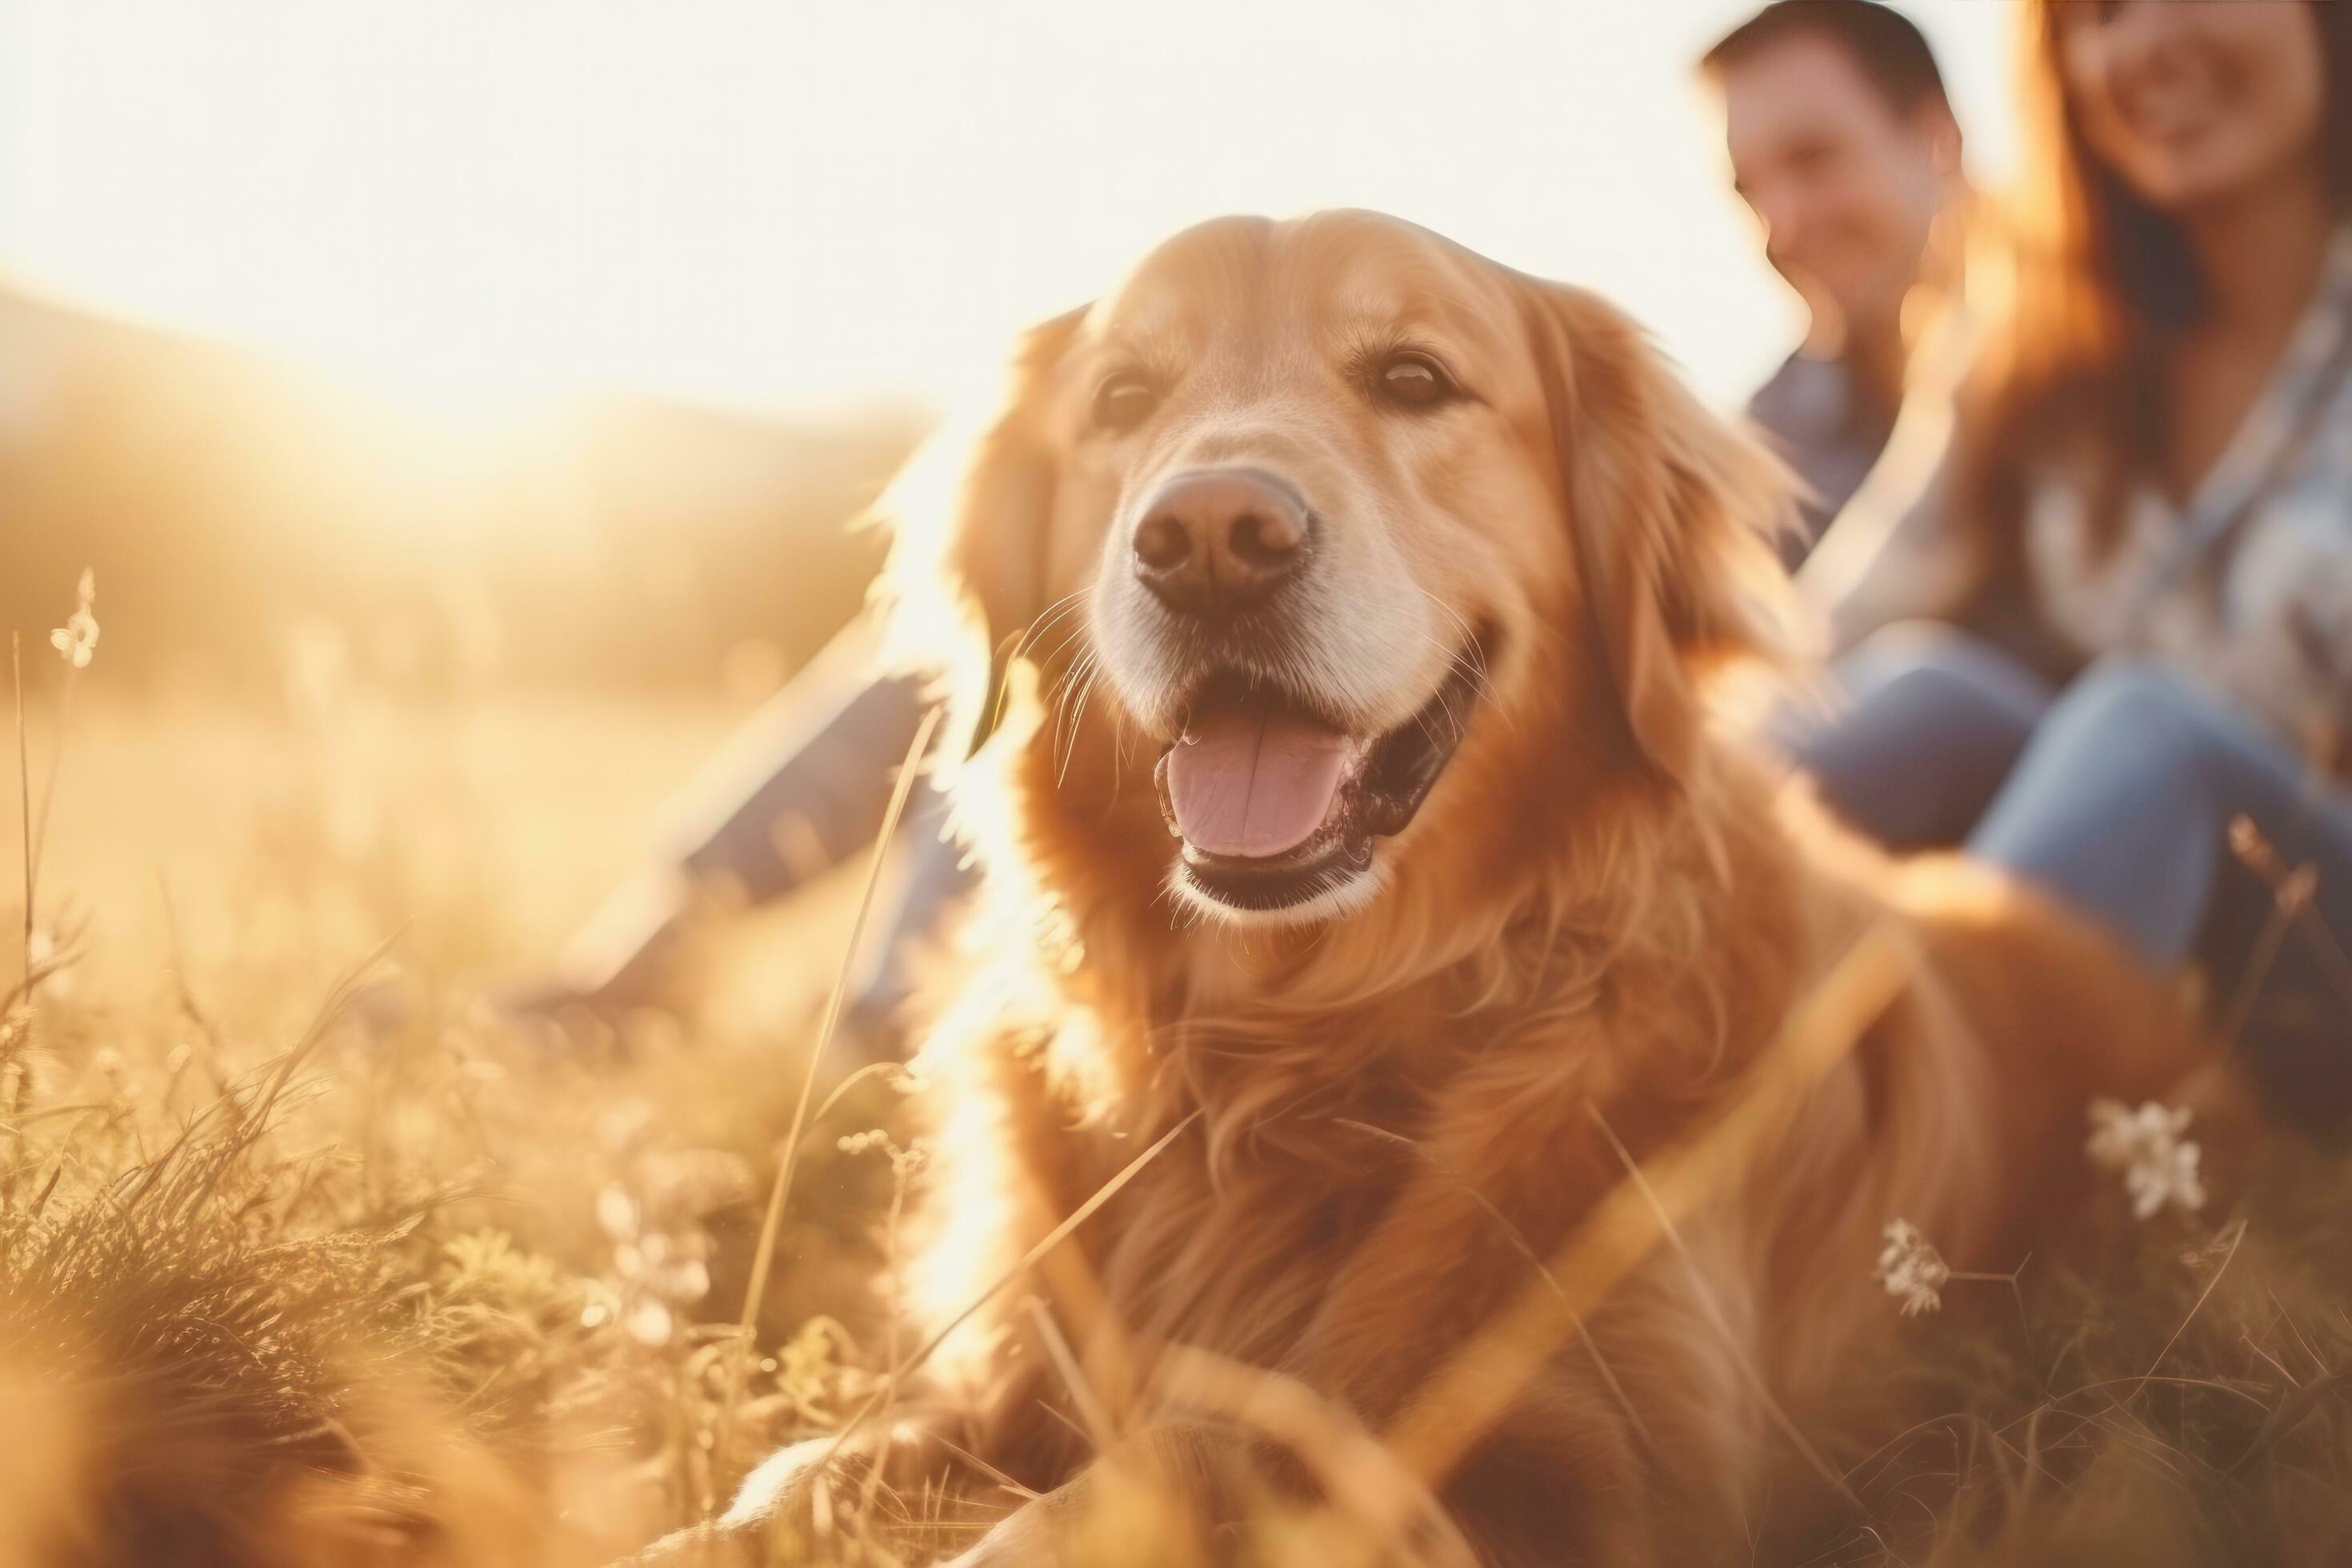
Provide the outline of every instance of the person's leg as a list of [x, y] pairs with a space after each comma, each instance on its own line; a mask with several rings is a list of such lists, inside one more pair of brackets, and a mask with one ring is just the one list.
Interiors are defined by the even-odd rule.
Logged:
[[[615, 889], [559, 958], [557, 983], [533, 992], [533, 1005], [583, 1002], [613, 1011], [663, 1001], [695, 921], [709, 905], [760, 905], [780, 900], [874, 842], [891, 796], [893, 778], [921, 724], [928, 700], [919, 679], [875, 674], [876, 626], [865, 617], [853, 623], [737, 731], [672, 806], [674, 848]], [[933, 820], [911, 844], [914, 867], [881, 910], [870, 951], [881, 955], [861, 977], [858, 997], [878, 1016], [905, 991], [904, 957], [912, 938], [932, 933], [962, 887], [953, 847], [938, 845]], [[926, 785], [909, 802], [910, 819], [937, 814]]]
[[1836, 664], [1824, 700], [1783, 708], [1767, 726], [1765, 739], [1815, 780], [1823, 801], [1843, 819], [1893, 849], [1948, 847], [1961, 842], [1993, 797], [2052, 700], [2049, 685], [2024, 666], [1962, 631], [1925, 624], [1906, 624], [1875, 633]]
[[966, 863], [963, 847], [948, 834], [949, 803], [929, 777], [919, 779], [908, 797], [889, 875], [876, 891], [868, 941], [853, 976], [847, 1003], [849, 1021], [866, 1039], [897, 1042], [908, 1024], [907, 1005], [915, 997], [926, 965], [934, 963], [978, 878]]
[[[2237, 993], [2273, 904], [2268, 882], [2238, 860], [2228, 844], [2231, 824], [2242, 815], [2258, 828], [2287, 868], [2309, 864], [2317, 875], [2315, 914], [2336, 933], [2352, 933], [2352, 798], [2338, 785], [2314, 779], [2301, 756], [2254, 721], [2174, 673], [2142, 664], [2114, 662], [2095, 667], [2063, 694], [1967, 845], [1971, 855], [2011, 869], [2099, 919], [2159, 970], [2202, 959], [2219, 1006]], [[2299, 1080], [2297, 1091], [2343, 1102], [2352, 1088], [2352, 1006], [2305, 934], [2294, 932], [2260, 976], [2262, 1006], [2249, 1022], [2248, 1041], [2272, 1081]]]
[[2252, 819], [2290, 865], [2312, 860], [2318, 867], [2321, 905], [2332, 921], [2352, 921], [2352, 803], [2338, 787], [2309, 783], [2304, 759], [2257, 724], [2168, 670], [2118, 661], [2095, 667], [2063, 692], [1967, 846], [1973, 855], [2016, 870], [2100, 916], [2153, 964], [2171, 967], [2193, 953], [2225, 865], [2235, 865], [2227, 845], [2230, 825], [2241, 814]]
[[752, 906], [773, 902], [873, 843], [890, 799], [893, 778], [920, 725], [929, 701], [917, 676], [875, 676], [866, 661], [832, 658], [830, 649], [743, 725], [687, 789], [681, 866], [696, 880], [723, 879]]

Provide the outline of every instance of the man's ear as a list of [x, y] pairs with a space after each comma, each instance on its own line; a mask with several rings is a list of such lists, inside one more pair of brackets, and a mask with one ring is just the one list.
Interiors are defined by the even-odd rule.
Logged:
[[1773, 657], [1786, 647], [1787, 581], [1768, 542], [1797, 525], [1786, 469], [1752, 438], [1733, 429], [1701, 406], [1634, 322], [1593, 295], [1564, 286], [1522, 279], [1523, 320], [1538, 368], [1582, 602], [1632, 739], [1640, 754], [1671, 780], [1687, 781], [1697, 756], [1704, 715], [1696, 681], [1711, 665], [1742, 656]]
[[1914, 113], [1930, 151], [1937, 175], [1945, 180], [1958, 179], [1964, 167], [1964, 135], [1955, 114], [1948, 103], [1932, 94], [1915, 109]]
[[1087, 312], [1082, 307], [1027, 331], [1016, 346], [1000, 397], [980, 415], [952, 421], [927, 442], [890, 487], [877, 510], [894, 537], [881, 590], [889, 616], [885, 656], [897, 667], [938, 679], [950, 707], [943, 755], [959, 759], [977, 750], [995, 726], [1013, 660], [1045, 607], [1046, 552], [1060, 478], [1045, 416], [1054, 372]]

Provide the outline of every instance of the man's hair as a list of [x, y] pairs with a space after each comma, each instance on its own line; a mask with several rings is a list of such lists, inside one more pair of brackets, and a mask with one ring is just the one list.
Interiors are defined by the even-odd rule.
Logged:
[[1925, 36], [1907, 16], [1873, 0], [1774, 0], [1709, 48], [1698, 63], [1702, 72], [1718, 83], [1728, 70], [1788, 39], [1809, 36], [1822, 37], [1842, 49], [1896, 114], [1906, 115], [1925, 102], [1948, 105], [1944, 81]]

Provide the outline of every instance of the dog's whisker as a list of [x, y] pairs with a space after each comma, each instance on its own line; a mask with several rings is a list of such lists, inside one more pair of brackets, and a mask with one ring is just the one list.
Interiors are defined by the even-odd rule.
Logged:
[[1053, 752], [1055, 768], [1055, 788], [1060, 788], [1066, 778], [1069, 754], [1065, 739], [1070, 731], [1070, 719], [1076, 705], [1084, 700], [1082, 686], [1074, 680], [1057, 692], [1053, 713]]
[[1077, 688], [1074, 700], [1064, 704], [1069, 709], [1071, 716], [1066, 750], [1060, 736], [1060, 718], [1057, 712], [1055, 749], [1057, 753], [1055, 784], [1057, 791], [1064, 784], [1094, 686], [1100, 674], [1100, 662], [1090, 648], [1080, 665], [1085, 673], [1083, 684]]
[[1057, 717], [1096, 658], [1095, 651], [1088, 647], [1071, 669], [1055, 679], [1053, 688], [1053, 692]]
[[1056, 602], [1057, 608], [1051, 610], [1025, 633], [1009, 659], [1005, 691], [1000, 696], [1009, 696], [1010, 674], [1009, 664], [1026, 655], [1040, 668], [1050, 668], [1086, 630], [1084, 619], [1076, 620], [1055, 644], [1051, 650], [1041, 653], [1037, 650], [1044, 636], [1057, 621], [1067, 617], [1091, 590], [1082, 589]]
[[1090, 674], [1087, 682], [1076, 689], [1073, 696], [1063, 703], [1057, 714], [1055, 746], [1055, 786], [1057, 790], [1064, 785], [1075, 750], [1077, 732], [1083, 721], [1084, 707], [1092, 679]]
[[[1469, 620], [1430, 590], [1415, 585], [1419, 593], [1462, 633], [1461, 641], [1449, 648], [1425, 631], [1422, 636], [1446, 657], [1448, 671], [1458, 671], [1467, 678], [1474, 701], [1484, 700], [1494, 706], [1492, 684], [1483, 648]], [[1454, 710], [1450, 693], [1442, 686], [1437, 700], [1455, 740], [1467, 732], [1466, 717]], [[1507, 719], [1507, 722], [1516, 734], [1517, 724]]]
[[1068, 630], [1063, 630], [1060, 642], [1054, 643], [1054, 654], [1046, 654], [1046, 658], [1052, 658], [1087, 632], [1087, 623], [1080, 618], [1073, 618], [1073, 611], [1077, 611], [1077, 606], [1072, 605], [1056, 616], [1057, 620], [1041, 626], [1036, 638], [1041, 639], [1051, 626], [1068, 622]]
[[1088, 584], [1053, 602], [1040, 616], [1023, 630], [1004, 655], [1004, 673], [989, 695], [987, 707], [991, 724], [1002, 719], [1010, 702], [1013, 668], [1054, 623], [1092, 595], [1092, 585]]
[[1023, 656], [1052, 626], [1085, 602], [1092, 595], [1093, 587], [1090, 584], [1062, 596], [1048, 606], [1030, 626], [1013, 650], [1014, 658]]
[[1081, 622], [1073, 626], [1055, 645], [1052, 649], [1037, 656], [1034, 661], [1043, 667], [1049, 667], [1061, 658], [1073, 643], [1085, 635], [1085, 624]]

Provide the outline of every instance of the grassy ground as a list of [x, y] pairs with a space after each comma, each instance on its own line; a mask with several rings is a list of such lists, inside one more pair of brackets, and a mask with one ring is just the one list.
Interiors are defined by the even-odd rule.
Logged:
[[[716, 1346], [740, 1306], [760, 1203], [856, 888], [835, 884], [731, 939], [758, 963], [716, 962], [709, 1004], [684, 1022], [649, 1014], [625, 1021], [625, 1048], [583, 1048], [487, 1004], [496, 984], [541, 973], [561, 937], [658, 839], [657, 808], [738, 716], [721, 707], [519, 702], [411, 710], [351, 698], [327, 721], [89, 702], [73, 712], [41, 860], [35, 952], [67, 958], [0, 1037], [0, 1407], [25, 1399], [47, 1420], [0, 1425], [0, 1562], [603, 1561], [707, 1505], [724, 1384]], [[837, 1415], [871, 1321], [872, 1230], [892, 1187], [887, 1159], [842, 1153], [835, 1139], [873, 1126], [889, 1094], [872, 1085], [838, 1106], [810, 1144], [760, 1327], [764, 1357], [740, 1399], [735, 1460]], [[22, 897], [5, 900], [6, 985], [18, 974]], [[103, 1544], [123, 1529], [179, 1542], [167, 1558]], [[33, 702], [36, 798], [55, 721]]]
[[[737, 716], [723, 707], [506, 700], [409, 709], [347, 694], [273, 715], [85, 701], [72, 714], [42, 858], [36, 940], [64, 964], [0, 1024], [0, 1564], [598, 1563], [704, 1511], [761, 1451], [840, 1423], [887, 1364], [873, 1296], [895, 1182], [887, 1148], [838, 1141], [893, 1119], [892, 1090], [868, 1076], [811, 1129], [740, 1391], [728, 1375], [765, 1192], [856, 892], [853, 874], [731, 936], [693, 1017], [630, 1019], [623, 1049], [571, 1046], [486, 1004], [496, 984], [543, 966], [558, 939], [653, 842], [653, 812]], [[1786, 1560], [1824, 1563], [2322, 1563], [2351, 1560], [2352, 1169], [2291, 1148], [2232, 1211], [2133, 1220], [2118, 1189], [2063, 1255], [2031, 1261], [2015, 1282], [1953, 1281], [1883, 1379], [1916, 1382], [1943, 1415], [1876, 1453], [1832, 1453], [1857, 1502], [1853, 1520]], [[919, 1561], [925, 1535], [842, 1519], [816, 1554], [826, 1562]], [[16, 981], [22, 905], [0, 892], [0, 990]], [[57, 728], [43, 685], [31, 701], [37, 799]]]

